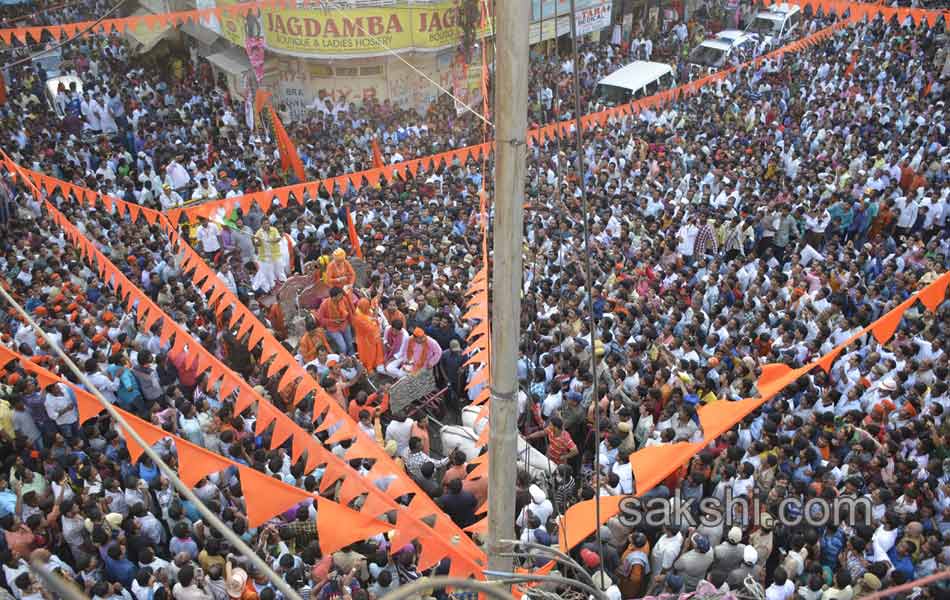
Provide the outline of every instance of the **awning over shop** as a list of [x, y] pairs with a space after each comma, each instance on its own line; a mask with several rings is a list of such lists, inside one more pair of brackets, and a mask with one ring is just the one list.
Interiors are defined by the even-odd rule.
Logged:
[[206, 45], [212, 45], [219, 37], [217, 33], [201, 24], [191, 21], [183, 23], [180, 27], [181, 31]]
[[228, 48], [230, 49], [207, 56], [207, 60], [215, 66], [232, 75], [241, 76], [246, 72], [252, 68], [248, 58], [244, 50], [236, 48]]
[[[143, 23], [136, 28], [129, 28], [126, 33], [130, 39], [138, 45], [136, 51], [140, 53], [144, 53], [149, 51], [157, 45], [161, 40], [175, 36], [174, 28], [170, 26], [162, 24], [157, 24], [153, 29], [149, 26]], [[141, 16], [154, 14], [144, 9], [137, 9], [132, 16]]]

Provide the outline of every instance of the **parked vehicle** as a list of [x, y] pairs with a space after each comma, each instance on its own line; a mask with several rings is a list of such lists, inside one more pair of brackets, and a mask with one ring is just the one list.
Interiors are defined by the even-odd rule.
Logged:
[[[64, 118], [68, 110], [78, 114], [79, 108], [79, 98], [82, 94], [83, 88], [81, 79], [73, 75], [62, 75], [49, 78], [45, 81], [44, 88], [47, 103], [52, 111], [60, 118]], [[65, 103], [56, 102], [56, 99], [60, 85], [71, 95], [71, 100]]]
[[654, 94], [659, 91], [673, 87], [676, 82], [673, 70], [670, 64], [644, 61], [634, 61], [605, 77], [598, 82], [596, 92], [599, 103], [605, 106], [614, 106]]
[[745, 58], [745, 54], [751, 56], [756, 46], [756, 42], [753, 37], [741, 31], [735, 30], [726, 30], [719, 33], [713, 38], [702, 42], [691, 52], [688, 59], [690, 78], [692, 79], [714, 73], [726, 67], [731, 57], [735, 55], [739, 55]]
[[781, 45], [793, 35], [801, 25], [802, 19], [801, 6], [786, 3], [772, 5], [768, 10], [759, 11], [744, 32], [754, 37], [757, 43], [765, 42], [766, 48], [771, 49]]

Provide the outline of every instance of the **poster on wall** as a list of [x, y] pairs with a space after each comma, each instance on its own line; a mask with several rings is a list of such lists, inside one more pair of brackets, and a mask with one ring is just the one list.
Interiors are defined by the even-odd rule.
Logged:
[[[546, 0], [542, 5], [539, 0], [534, 0], [532, 22], [529, 28], [529, 43], [533, 44], [565, 35], [569, 35], [571, 31], [570, 14], [570, 3], [562, 0]], [[575, 27], [579, 36], [602, 30], [611, 25], [612, 5], [612, 0], [575, 0]]]
[[[571, 0], [532, 0], [532, 22], [550, 19], [556, 16], [571, 14]], [[579, 11], [599, 5], [604, 4], [604, 0], [574, 0], [574, 5], [575, 11]]]
[[[289, 57], [277, 58], [274, 66], [279, 74], [277, 83], [276, 98], [278, 103], [284, 105], [294, 120], [305, 118], [310, 112], [329, 110], [340, 102], [358, 105], [375, 98], [380, 99], [385, 98], [387, 78], [385, 64], [379, 60], [370, 64], [338, 66]], [[330, 106], [326, 107], [327, 98]]]
[[[220, 34], [232, 43], [242, 48], [245, 48], [246, 28], [246, 20], [244, 16], [238, 13], [230, 14], [224, 11], [220, 17]], [[217, 0], [217, 5], [221, 7], [236, 5], [238, 2], [234, 0]]]
[[611, 10], [612, 6], [609, 2], [604, 4], [577, 11], [575, 14], [576, 32], [578, 36], [586, 35], [590, 33], [597, 32], [607, 27], [611, 24]]

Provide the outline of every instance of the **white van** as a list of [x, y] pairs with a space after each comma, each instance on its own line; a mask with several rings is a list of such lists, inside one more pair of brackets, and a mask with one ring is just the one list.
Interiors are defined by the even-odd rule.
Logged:
[[802, 21], [801, 7], [793, 4], [784, 3], [774, 5], [765, 10], [758, 12], [746, 29], [746, 33], [755, 37], [757, 42], [764, 42], [769, 49], [773, 49], [792, 36], [800, 26]]
[[690, 78], [696, 78], [714, 73], [728, 66], [730, 58], [735, 54], [746, 54], [751, 55], [756, 45], [755, 39], [744, 32], [737, 30], [726, 30], [717, 34], [714, 38], [704, 41], [691, 51], [688, 59]]
[[598, 82], [595, 96], [600, 104], [607, 106], [615, 106], [654, 94], [660, 91], [668, 89], [675, 85], [675, 75], [670, 64], [644, 61], [634, 61], [607, 76]]
[[65, 117], [63, 110], [56, 104], [55, 99], [57, 95], [60, 84], [68, 91], [74, 91], [77, 95], [81, 97], [83, 90], [82, 80], [73, 75], [61, 75], [46, 80], [45, 85], [45, 92], [46, 100], [51, 110], [61, 119]]

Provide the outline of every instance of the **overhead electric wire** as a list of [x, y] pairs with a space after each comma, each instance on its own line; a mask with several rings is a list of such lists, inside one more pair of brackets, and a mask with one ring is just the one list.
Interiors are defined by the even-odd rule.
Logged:
[[[127, 0], [120, 0], [117, 4], [104, 14], [85, 28], [66, 40], [44, 50], [46, 52], [59, 49], [71, 43], [84, 35], [115, 13], [119, 8], [125, 4]], [[33, 56], [28, 56], [24, 58], [5, 65], [1, 69], [6, 70], [32, 60]]]
[[583, 234], [585, 265], [586, 319], [589, 328], [590, 362], [593, 391], [591, 398], [595, 405], [594, 416], [594, 429], [595, 429], [593, 470], [595, 511], [595, 521], [598, 525], [595, 529], [598, 552], [602, 561], [604, 557], [603, 542], [600, 532], [601, 515], [600, 494], [600, 458], [601, 414], [598, 380], [596, 348], [595, 347], [597, 328], [593, 310], [592, 281], [593, 277], [590, 244], [590, 204], [585, 185], [584, 154], [582, 140], [581, 108], [579, 75], [580, 65], [577, 49], [577, 38], [575, 8], [575, 0], [570, 0], [570, 10], [571, 48], [573, 64], [574, 107], [576, 166], [582, 203], [583, 219]]
[[[399, 60], [427, 81], [444, 93], [448, 95], [466, 110], [474, 115], [489, 127], [494, 127], [493, 123], [480, 113], [469, 106], [450, 91], [446, 89], [428, 75], [410, 63], [397, 52], [381, 41], [378, 37], [373, 35], [366, 31], [362, 24], [361, 20], [356, 19], [351, 22], [362, 34], [371, 40], [377, 45]], [[328, 0], [322, 5], [327, 8], [340, 14], [345, 14], [342, 9], [336, 7], [334, 0]]]

